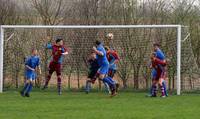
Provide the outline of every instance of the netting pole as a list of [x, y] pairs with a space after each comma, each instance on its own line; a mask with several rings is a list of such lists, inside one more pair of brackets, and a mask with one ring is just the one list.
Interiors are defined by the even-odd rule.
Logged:
[[2, 26], [0, 26], [0, 93], [4, 92], [3, 91], [3, 51], [4, 37], [4, 30]]
[[177, 28], [177, 95], [180, 95], [181, 91], [181, 26], [180, 24]]

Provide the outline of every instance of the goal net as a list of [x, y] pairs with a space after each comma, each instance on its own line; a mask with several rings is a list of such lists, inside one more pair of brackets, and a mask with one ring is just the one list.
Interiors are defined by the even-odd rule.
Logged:
[[[53, 43], [56, 36], [62, 36], [64, 39], [64, 43], [70, 52], [64, 59], [62, 73], [62, 85], [64, 89], [73, 88], [84, 88], [85, 82], [87, 78], [88, 67], [87, 64], [87, 56], [91, 53], [91, 49], [96, 40], [102, 40], [104, 44], [116, 50], [120, 57], [120, 61], [118, 64], [118, 70], [114, 79], [119, 81], [121, 85], [121, 88], [148, 89], [151, 84], [151, 69], [149, 69], [148, 65], [150, 61], [150, 56], [153, 51], [153, 43], [159, 42], [163, 51], [170, 62], [167, 67], [167, 85], [169, 90], [176, 91], [178, 95], [180, 95], [181, 83], [181, 25], [117, 25], [75, 26], [55, 26], [15, 25], [1, 25], [0, 64], [0, 92], [12, 89], [19, 88], [24, 85], [25, 75], [24, 77], [25, 68], [24, 61], [27, 56], [31, 55], [30, 52], [33, 47], [38, 49], [41, 62], [42, 74], [37, 76], [37, 80], [35, 82], [35, 87], [40, 87], [44, 82], [48, 69], [48, 65], [51, 55], [51, 51], [47, 50], [45, 47], [48, 42], [52, 42]], [[110, 41], [106, 41], [106, 33], [114, 33], [114, 39]], [[54, 87], [57, 77], [53, 76], [50, 82], [50, 86]]]

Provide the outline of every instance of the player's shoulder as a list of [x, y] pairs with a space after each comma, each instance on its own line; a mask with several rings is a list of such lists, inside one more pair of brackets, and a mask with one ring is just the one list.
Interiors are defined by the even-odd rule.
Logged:
[[40, 56], [36, 55], [38, 56], [35, 56], [36, 59], [40, 59]]

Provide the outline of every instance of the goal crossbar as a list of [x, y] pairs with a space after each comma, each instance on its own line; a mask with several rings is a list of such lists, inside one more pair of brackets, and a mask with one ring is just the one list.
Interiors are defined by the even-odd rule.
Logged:
[[182, 26], [178, 24], [179, 25], [1, 25], [0, 28], [0, 93], [4, 92], [3, 91], [3, 56], [4, 34], [4, 30], [7, 29], [21, 29], [19, 28], [28, 29], [47, 29], [51, 28], [62, 29], [89, 29], [93, 28], [98, 29], [105, 29], [122, 28], [175, 28], [177, 31], [177, 95], [180, 95], [181, 87], [181, 51], [181, 28]]

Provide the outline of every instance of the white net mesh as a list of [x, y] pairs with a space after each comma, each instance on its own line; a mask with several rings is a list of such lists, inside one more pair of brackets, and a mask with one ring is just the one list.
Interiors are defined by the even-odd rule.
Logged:
[[[177, 53], [177, 29], [175, 28], [107, 28], [71, 29], [70, 29], [5, 29], [4, 56], [4, 90], [8, 89], [22, 86], [24, 81], [24, 58], [30, 54], [30, 50], [34, 47], [38, 49], [41, 59], [42, 75], [38, 76], [38, 80], [36, 80], [36, 86], [40, 87], [44, 81], [48, 68], [48, 63], [50, 59], [51, 55], [50, 51], [45, 49], [45, 45], [49, 42], [53, 42], [56, 36], [60, 36], [64, 37], [65, 46], [66, 45], [70, 51], [69, 55], [65, 57], [63, 64], [62, 79], [62, 86], [70, 88], [80, 88], [84, 87], [87, 76], [88, 68], [86, 64], [86, 60], [88, 56], [95, 41], [99, 39], [103, 41], [105, 45], [108, 45], [117, 51], [120, 57], [120, 61], [118, 65], [118, 71], [115, 79], [119, 81], [122, 88], [148, 89], [151, 83], [151, 72], [148, 67], [148, 63], [150, 60], [150, 55], [153, 50], [152, 44], [155, 42], [159, 42], [161, 45], [161, 49], [163, 50], [170, 62], [168, 66], [168, 74], [167, 79], [168, 85], [168, 89], [172, 90], [176, 89]], [[189, 38], [184, 42], [182, 44], [182, 65], [183, 67], [182, 74], [187, 75], [188, 78], [182, 78], [181, 88], [189, 90], [192, 89], [196, 89], [198, 88], [194, 85], [198, 79], [194, 78], [197, 75], [192, 71], [198, 71], [195, 69], [191, 69], [189, 65], [188, 65], [190, 61], [195, 67], [195, 62], [193, 61], [192, 52], [189, 43]], [[108, 42], [105, 38], [107, 33], [114, 33], [114, 39]], [[54, 86], [56, 83], [55, 76], [53, 76], [49, 85]], [[50, 36], [50, 39], [47, 39], [47, 36]], [[187, 61], [187, 63], [183, 63], [183, 61]], [[191, 60], [187, 60], [188, 57]], [[192, 84], [190, 83], [192, 78]]]

